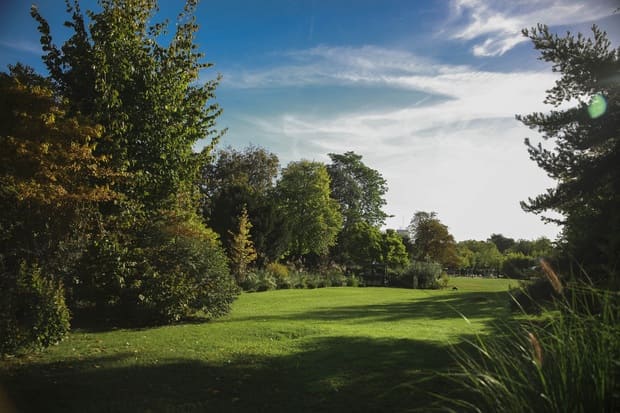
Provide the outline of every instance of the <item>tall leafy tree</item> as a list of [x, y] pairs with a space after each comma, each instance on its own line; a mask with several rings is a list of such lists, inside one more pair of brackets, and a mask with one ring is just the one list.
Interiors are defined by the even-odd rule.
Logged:
[[412, 218], [408, 229], [410, 233], [414, 251], [414, 259], [420, 261], [434, 261], [448, 267], [458, 267], [459, 261], [456, 250], [456, 243], [453, 237], [448, 231], [448, 227], [441, 223], [435, 212], [431, 212], [417, 211]]
[[[343, 218], [343, 227], [338, 236], [337, 242], [331, 252], [332, 258], [344, 265], [363, 265], [367, 263], [379, 261], [378, 255], [370, 252], [377, 250], [376, 239], [380, 238], [379, 228], [385, 221], [387, 215], [382, 209], [386, 203], [384, 196], [387, 191], [387, 183], [380, 173], [364, 164], [361, 156], [353, 152], [347, 152], [343, 154], [329, 153], [332, 163], [327, 166], [331, 181], [331, 196], [338, 201]], [[363, 239], [367, 239], [368, 245], [360, 245]], [[369, 255], [362, 257], [362, 251], [367, 251]]]
[[[87, 116], [103, 127], [103, 135], [94, 153], [109, 160], [110, 167], [120, 174], [130, 174], [132, 179], [108, 183], [123, 196], [123, 202], [99, 207], [99, 226], [89, 239], [88, 252], [75, 272], [83, 289], [83, 299], [106, 306], [111, 305], [124, 312], [123, 318], [136, 317], [143, 321], [175, 321], [198, 309], [213, 315], [226, 311], [234, 294], [224, 254], [215, 234], [204, 226], [199, 217], [198, 177], [221, 133], [214, 126], [221, 109], [213, 101], [218, 78], [205, 82], [200, 81], [201, 75], [211, 64], [205, 62], [194, 41], [198, 27], [194, 17], [197, 1], [187, 0], [177, 18], [173, 33], [167, 34], [167, 23], [152, 23], [157, 10], [156, 0], [98, 0], [99, 10], [87, 12], [88, 24], [77, 0], [67, 1], [68, 25], [73, 34], [59, 47], [53, 43], [49, 25], [34, 6], [30, 12], [38, 22], [46, 64], [59, 99], [68, 100], [68, 114]], [[192, 150], [198, 139], [212, 139], [200, 154]]]
[[493, 242], [501, 253], [503, 253], [510, 248], [515, 244], [515, 240], [511, 238], [503, 236], [502, 234], [492, 234], [487, 241]]
[[294, 257], [299, 257], [311, 253], [319, 255], [327, 254], [329, 248], [335, 244], [337, 235], [342, 225], [342, 218], [337, 201], [330, 196], [330, 179], [324, 164], [304, 160], [290, 163], [283, 169], [281, 178], [277, 186], [278, 195], [281, 212], [290, 224], [292, 229], [290, 248], [290, 254]]
[[382, 255], [382, 234], [378, 228], [360, 220], [345, 227], [338, 236], [338, 243], [332, 251], [340, 263], [348, 267], [363, 267], [373, 263], [380, 262]]
[[357, 222], [362, 221], [372, 226], [382, 226], [388, 216], [382, 209], [386, 204], [384, 197], [387, 191], [387, 182], [378, 171], [369, 167], [362, 162], [362, 156], [352, 152], [341, 154], [329, 153], [332, 163], [327, 166], [331, 181], [331, 196], [339, 202], [345, 226]]
[[74, 33], [59, 49], [53, 42], [48, 23], [33, 5], [32, 15], [39, 22], [45, 62], [53, 80], [63, 96], [69, 98], [73, 111], [91, 114], [95, 121], [104, 126], [107, 139], [98, 146], [98, 152], [110, 156], [116, 166], [133, 172], [132, 186], [123, 189], [150, 208], [173, 205], [179, 201], [178, 194], [192, 190], [212, 145], [207, 145], [201, 154], [193, 153], [193, 146], [200, 139], [211, 137], [213, 145], [221, 134], [215, 128], [215, 121], [221, 110], [212, 100], [219, 79], [199, 83], [200, 73], [212, 65], [203, 61], [203, 53], [197, 52], [194, 40], [197, 27], [194, 14], [198, 1], [188, 0], [179, 16], [169, 44], [164, 46], [160, 41], [166, 32], [166, 24], [150, 24], [158, 7], [156, 0], [99, 0], [100, 11], [87, 13], [90, 21], [87, 28], [79, 1], [67, 2], [67, 11], [72, 16], [67, 24]]
[[620, 49], [614, 49], [605, 33], [594, 25], [591, 37], [569, 34], [563, 37], [552, 34], [545, 25], [522, 31], [540, 52], [540, 59], [552, 63], [552, 70], [560, 75], [554, 87], [547, 91], [546, 103], [553, 105], [554, 109], [547, 113], [534, 113], [516, 118], [541, 134], [544, 140], [552, 140], [553, 146], [533, 144], [529, 138], [525, 140], [530, 156], [558, 184], [544, 193], [521, 203], [524, 210], [538, 214], [548, 211], [557, 211], [564, 217], [558, 220], [562, 225], [566, 251], [583, 266], [589, 277], [602, 283], [618, 287], [620, 258], [620, 132], [620, 82], [617, 77], [620, 72]]

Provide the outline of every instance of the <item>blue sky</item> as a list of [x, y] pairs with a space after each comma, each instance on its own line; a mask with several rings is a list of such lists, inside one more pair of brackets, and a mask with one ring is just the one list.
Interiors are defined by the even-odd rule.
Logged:
[[[204, 73], [203, 77], [224, 76], [216, 97], [225, 111], [218, 124], [229, 129], [221, 144], [241, 148], [253, 142], [277, 153], [283, 166], [301, 158], [328, 162], [327, 153], [352, 150], [362, 155], [366, 164], [380, 171], [388, 181], [388, 227], [397, 228], [406, 225], [416, 210], [436, 211], [458, 240], [487, 238], [493, 232], [517, 238], [555, 237], [559, 229], [521, 211], [518, 202], [554, 185], [528, 157], [523, 141], [526, 136], [536, 139], [538, 135], [519, 124], [513, 115], [550, 110], [543, 103], [544, 93], [557, 78], [520, 34], [520, 28], [546, 22], [555, 32], [578, 31], [587, 33], [593, 22], [607, 30], [616, 48], [620, 42], [620, 13], [613, 14], [620, 2], [604, 0], [439, 0], [435, 1], [341, 0], [202, 1], [198, 10], [199, 31], [197, 42], [215, 67]], [[29, 16], [30, 1], [0, 1], [0, 68], [20, 60], [43, 72], [35, 22]], [[39, 0], [40, 11], [50, 22], [56, 43], [64, 38], [64, 3], [60, 0]], [[174, 18], [182, 2], [161, 0], [161, 16]], [[82, 1], [83, 8], [96, 8], [95, 1]]]

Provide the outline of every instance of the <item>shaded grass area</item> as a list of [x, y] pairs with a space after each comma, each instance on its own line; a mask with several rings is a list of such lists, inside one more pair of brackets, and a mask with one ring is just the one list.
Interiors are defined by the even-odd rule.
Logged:
[[378, 288], [338, 288], [279, 291], [241, 295], [229, 316], [217, 321], [139, 330], [76, 331], [63, 343], [37, 355], [2, 362], [3, 381], [10, 399], [22, 411], [352, 411], [404, 411], [430, 405], [430, 391], [450, 391], [448, 384], [433, 374], [452, 367], [448, 344], [487, 330], [489, 323], [507, 312], [507, 280], [454, 279], [459, 290], [426, 291]]

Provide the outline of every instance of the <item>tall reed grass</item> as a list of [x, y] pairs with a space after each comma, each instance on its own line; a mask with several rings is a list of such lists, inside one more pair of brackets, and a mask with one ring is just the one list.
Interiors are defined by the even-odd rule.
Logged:
[[547, 264], [543, 263], [542, 268], [555, 292], [551, 304], [544, 308], [540, 316], [533, 318], [523, 311], [518, 318], [498, 326], [494, 335], [472, 339], [466, 347], [456, 347], [454, 353], [458, 366], [457, 372], [447, 376], [455, 383], [459, 396], [438, 395], [443, 411], [507, 412], [620, 412], [620, 326], [619, 295], [617, 291], [600, 290], [590, 285], [561, 283], [559, 278]]

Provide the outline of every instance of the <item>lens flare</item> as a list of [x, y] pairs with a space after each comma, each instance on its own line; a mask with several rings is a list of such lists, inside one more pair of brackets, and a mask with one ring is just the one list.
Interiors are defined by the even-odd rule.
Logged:
[[598, 93], [592, 97], [590, 104], [588, 106], [588, 110], [589, 116], [593, 119], [599, 118], [601, 116], [606, 112], [607, 106], [607, 102], [602, 94]]

